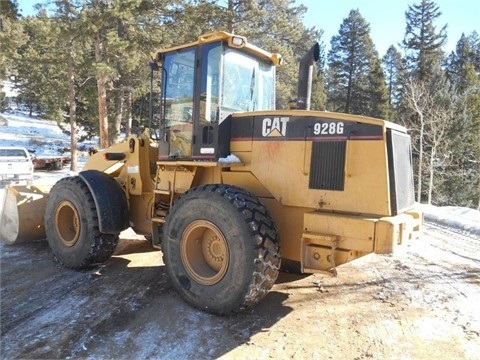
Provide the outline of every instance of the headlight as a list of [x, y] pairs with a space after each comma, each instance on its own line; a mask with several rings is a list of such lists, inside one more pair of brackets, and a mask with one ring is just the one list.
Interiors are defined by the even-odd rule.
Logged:
[[243, 37], [233, 36], [231, 41], [233, 45], [239, 47], [243, 46], [245, 41]]

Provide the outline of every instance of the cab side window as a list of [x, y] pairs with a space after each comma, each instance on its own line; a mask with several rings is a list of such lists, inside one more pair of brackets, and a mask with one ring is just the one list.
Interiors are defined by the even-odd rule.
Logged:
[[193, 124], [195, 65], [195, 49], [188, 49], [166, 55], [164, 66], [166, 72], [163, 87], [163, 91], [166, 106], [165, 113], [166, 117], [165, 122], [165, 127], [169, 134], [170, 156], [179, 158], [190, 157], [192, 153]]

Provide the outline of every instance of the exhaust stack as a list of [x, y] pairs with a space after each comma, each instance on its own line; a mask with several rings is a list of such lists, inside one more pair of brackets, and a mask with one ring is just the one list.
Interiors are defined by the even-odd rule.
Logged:
[[310, 110], [312, 83], [313, 67], [315, 63], [319, 60], [320, 52], [320, 48], [318, 43], [314, 43], [316, 44], [304, 55], [300, 61], [299, 70], [299, 75], [297, 97], [297, 104], [296, 108], [303, 110]]

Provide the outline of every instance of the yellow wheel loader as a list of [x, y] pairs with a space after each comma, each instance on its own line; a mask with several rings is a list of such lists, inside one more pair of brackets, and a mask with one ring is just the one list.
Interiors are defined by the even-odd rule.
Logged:
[[405, 128], [383, 120], [353, 115], [308, 110], [312, 67], [319, 55], [318, 43], [301, 59], [297, 98], [294, 109], [275, 111], [275, 68], [281, 64], [281, 56], [267, 52], [247, 42], [247, 38], [223, 32], [215, 32], [201, 36], [195, 42], [152, 53], [152, 72], [160, 77], [161, 93], [158, 99], [162, 109], [152, 117], [158, 119], [159, 127], [131, 137], [91, 156], [79, 175], [60, 179], [50, 190], [35, 188], [7, 189], [0, 233], [3, 240], [12, 243], [27, 238], [46, 237], [56, 258], [68, 268], [80, 269], [105, 262], [114, 251], [120, 232], [129, 227], [151, 239], [153, 244], [161, 247], [167, 272], [176, 291], [192, 306], [217, 314], [228, 314], [258, 303], [273, 285], [281, 268], [306, 273], [334, 270], [337, 266], [369, 253], [391, 253], [397, 245], [417, 237], [421, 231], [423, 216], [414, 203], [410, 138]]

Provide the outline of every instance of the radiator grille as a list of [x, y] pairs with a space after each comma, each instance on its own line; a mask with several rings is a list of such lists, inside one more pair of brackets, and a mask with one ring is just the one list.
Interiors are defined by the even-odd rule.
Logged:
[[344, 174], [346, 151], [346, 141], [321, 141], [312, 143], [312, 151], [310, 171], [309, 186], [310, 189], [318, 189], [344, 191]]

